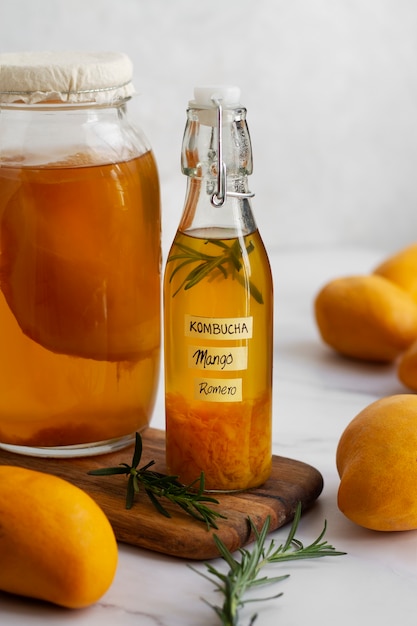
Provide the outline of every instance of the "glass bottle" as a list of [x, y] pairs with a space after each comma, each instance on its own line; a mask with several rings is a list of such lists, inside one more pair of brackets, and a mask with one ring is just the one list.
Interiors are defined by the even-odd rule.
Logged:
[[120, 53], [62, 53], [0, 54], [0, 447], [32, 455], [67, 456], [96, 454], [117, 449], [131, 442], [135, 432], [146, 427], [151, 419], [158, 381], [160, 354], [160, 206], [158, 173], [154, 156], [144, 134], [131, 123], [126, 108], [133, 92], [131, 61]]
[[269, 261], [251, 209], [251, 194], [248, 189], [248, 176], [252, 171], [252, 154], [245, 109], [239, 103], [240, 91], [237, 87], [196, 87], [194, 100], [189, 103], [182, 150], [182, 171], [188, 178], [184, 211], [167, 259], [164, 281], [166, 443], [167, 469], [185, 484], [191, 483], [204, 472], [205, 489], [211, 491], [233, 491], [259, 486], [270, 476], [272, 457], [271, 448], [273, 324], [273, 288]]

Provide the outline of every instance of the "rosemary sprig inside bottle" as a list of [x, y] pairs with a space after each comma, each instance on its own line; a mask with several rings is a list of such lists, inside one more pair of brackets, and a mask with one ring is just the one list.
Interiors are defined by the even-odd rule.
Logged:
[[[215, 588], [223, 595], [223, 604], [219, 606], [208, 603], [217, 615], [222, 626], [239, 626], [239, 612], [247, 603], [270, 600], [279, 597], [284, 594], [279, 593], [272, 596], [260, 598], [244, 598], [247, 591], [269, 584], [276, 583], [286, 579], [290, 575], [284, 575], [273, 577], [259, 575], [265, 566], [285, 561], [344, 555], [346, 553], [337, 551], [334, 547], [322, 540], [326, 531], [326, 521], [320, 535], [314, 542], [307, 546], [295, 537], [301, 515], [301, 505], [299, 504], [286, 542], [277, 547], [273, 539], [267, 547], [265, 544], [270, 525], [270, 517], [267, 518], [260, 532], [255, 527], [253, 523], [249, 518], [250, 525], [255, 536], [255, 541], [251, 550], [244, 548], [239, 549], [240, 560], [236, 559], [218, 536], [213, 536], [220, 554], [229, 567], [228, 573], [224, 573], [215, 568], [211, 563], [205, 563], [209, 575], [201, 572], [190, 566], [196, 572], [214, 584]], [[257, 617], [256, 612], [250, 619], [249, 626], [253, 624]]]
[[225, 518], [225, 516], [209, 507], [208, 504], [218, 504], [218, 500], [204, 494], [204, 475], [203, 471], [198, 479], [186, 486], [180, 483], [177, 476], [163, 474], [149, 469], [155, 464], [153, 460], [138, 469], [142, 454], [143, 445], [140, 434], [136, 433], [134, 453], [131, 464], [123, 463], [115, 467], [101, 468], [89, 471], [88, 475], [105, 476], [117, 474], [123, 474], [128, 475], [126, 499], [126, 508], [131, 509], [133, 505], [135, 494], [139, 493], [142, 488], [158, 512], [166, 517], [170, 518], [171, 514], [160, 502], [160, 498], [165, 498], [179, 507], [193, 518], [206, 524], [207, 529], [212, 528], [217, 529], [216, 518]]
[[[183, 287], [186, 291], [214, 272], [220, 271], [226, 279], [231, 274], [244, 288], [248, 288], [251, 295], [258, 303], [263, 304], [263, 295], [253, 283], [240, 273], [242, 266], [242, 251], [240, 239], [235, 239], [232, 244], [228, 245], [225, 241], [218, 239], [208, 239], [203, 243], [214, 245], [222, 249], [221, 253], [217, 255], [209, 254], [204, 253], [180, 242], [175, 241], [173, 245], [178, 249], [178, 252], [169, 256], [167, 263], [175, 261], [180, 261], [172, 272], [169, 280], [171, 282], [175, 275], [186, 266], [192, 264], [196, 265], [189, 272], [173, 295], [174, 297]], [[254, 250], [254, 245], [251, 240], [246, 247], [246, 251], [248, 255]]]

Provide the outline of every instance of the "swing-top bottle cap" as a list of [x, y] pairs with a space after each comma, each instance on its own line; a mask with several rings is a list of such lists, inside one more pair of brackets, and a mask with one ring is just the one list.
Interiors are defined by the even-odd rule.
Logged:
[[233, 85], [209, 85], [207, 86], [198, 86], [194, 88], [194, 100], [190, 102], [191, 105], [214, 107], [216, 106], [216, 101], [220, 101], [223, 107], [232, 108], [240, 106], [240, 88]]

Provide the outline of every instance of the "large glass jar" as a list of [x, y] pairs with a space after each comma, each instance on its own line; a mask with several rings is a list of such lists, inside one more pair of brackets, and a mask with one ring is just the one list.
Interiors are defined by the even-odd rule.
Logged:
[[160, 351], [160, 206], [158, 173], [155, 160], [146, 138], [128, 119], [127, 104], [134, 90], [131, 83], [132, 65], [127, 56], [117, 53], [29, 53], [0, 54], [0, 446], [18, 452], [47, 456], [99, 454], [129, 444], [135, 431], [144, 429], [150, 421], [158, 383]]

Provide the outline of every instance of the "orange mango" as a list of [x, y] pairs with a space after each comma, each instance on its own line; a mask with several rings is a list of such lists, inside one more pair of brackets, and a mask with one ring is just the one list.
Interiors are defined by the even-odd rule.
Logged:
[[334, 279], [323, 287], [318, 294], [314, 302], [316, 320], [321, 337], [325, 343], [341, 354], [353, 358], [378, 362], [391, 362], [417, 338], [417, 304], [408, 293], [384, 277], [375, 275], [358, 275]]
[[417, 528], [417, 396], [413, 394], [402, 394], [385, 397], [372, 403], [359, 413], [348, 425], [342, 434], [338, 444], [336, 455], [336, 463], [340, 478], [340, 484], [338, 492], [338, 506], [345, 516], [357, 524], [366, 528], [381, 531], [403, 531]]
[[7, 592], [43, 600], [68, 608], [81, 608], [95, 603], [110, 587], [116, 571], [118, 556], [117, 543], [111, 526], [103, 511], [87, 493], [67, 481], [49, 474], [17, 467], [2, 465], [0, 471], [0, 589]]
[[417, 303], [417, 243], [406, 247], [389, 257], [376, 267], [373, 273], [376, 275], [382, 276], [396, 284], [409, 293]]

